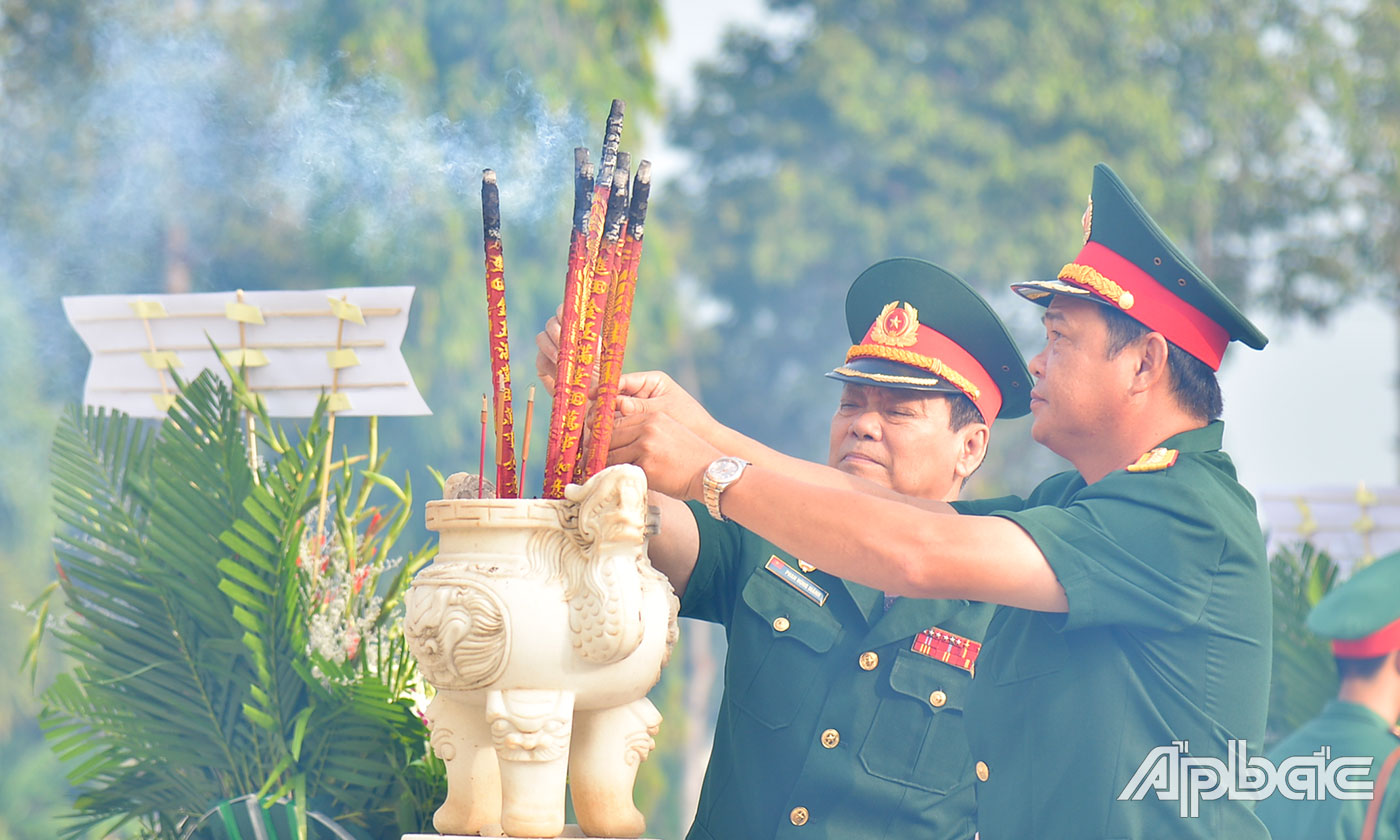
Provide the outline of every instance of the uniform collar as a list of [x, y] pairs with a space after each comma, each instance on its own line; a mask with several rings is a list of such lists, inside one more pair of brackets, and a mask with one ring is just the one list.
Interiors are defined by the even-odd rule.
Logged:
[[883, 613], [884, 596], [881, 591], [840, 578], [832, 577], [849, 592], [851, 598], [868, 626], [874, 625], [880, 618]]
[[828, 576], [845, 588], [864, 619], [868, 629], [864, 644], [874, 647], [913, 636], [932, 625], [947, 621], [970, 603], [966, 600], [948, 599], [928, 599], [899, 597], [887, 611], [884, 607], [884, 592], [839, 578]]
[[1215, 420], [1202, 427], [1181, 432], [1170, 437], [1158, 445], [1160, 448], [1173, 449], [1183, 452], [1199, 452], [1218, 451], [1222, 448], [1224, 423], [1220, 420]]
[[1334, 698], [1325, 705], [1322, 711], [1322, 716], [1343, 719], [1364, 724], [1393, 733], [1394, 722], [1388, 722], [1380, 715], [1368, 707], [1361, 704]]

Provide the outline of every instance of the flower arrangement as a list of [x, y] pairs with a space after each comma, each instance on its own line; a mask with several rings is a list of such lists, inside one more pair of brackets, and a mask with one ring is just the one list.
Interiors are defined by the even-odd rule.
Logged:
[[[147, 838], [238, 837], [240, 823], [229, 804], [252, 801], [290, 822], [297, 837], [380, 837], [424, 830], [444, 792], [443, 768], [428, 748], [428, 732], [413, 700], [422, 687], [401, 629], [402, 599], [414, 573], [432, 558], [431, 545], [396, 554], [395, 544], [412, 510], [411, 485], [385, 476], [373, 418], [367, 453], [330, 460], [330, 435], [320, 411], [294, 440], [285, 435], [231, 369], [232, 386], [207, 373], [182, 386], [178, 400], [158, 429], [116, 412], [70, 409], [56, 433], [52, 462], [59, 529], [54, 545], [64, 614], [50, 629], [70, 663], [42, 693], [41, 725], [79, 792], [65, 837], [98, 830]], [[31, 669], [38, 641], [28, 651]]]

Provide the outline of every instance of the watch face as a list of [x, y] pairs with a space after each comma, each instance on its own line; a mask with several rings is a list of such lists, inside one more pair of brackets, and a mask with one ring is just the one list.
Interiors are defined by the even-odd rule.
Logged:
[[720, 483], [731, 481], [739, 475], [745, 465], [740, 459], [728, 457], [718, 459], [711, 464], [707, 472], [712, 480]]

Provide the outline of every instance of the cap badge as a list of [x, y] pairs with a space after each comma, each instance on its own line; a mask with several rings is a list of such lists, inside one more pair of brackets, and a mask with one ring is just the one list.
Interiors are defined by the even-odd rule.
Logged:
[[870, 337], [876, 343], [898, 347], [907, 347], [916, 344], [919, 323], [917, 310], [910, 304], [893, 301], [884, 307], [872, 326]]
[[1093, 207], [1092, 194], [1088, 199], [1088, 206], [1082, 217], [1082, 224], [1084, 236], [1084, 242], [1087, 243], [1091, 237], [1093, 214]]

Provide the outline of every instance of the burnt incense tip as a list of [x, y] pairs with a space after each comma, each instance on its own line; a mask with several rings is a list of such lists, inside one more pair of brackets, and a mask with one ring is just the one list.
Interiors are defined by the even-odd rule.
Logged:
[[606, 126], [601, 158], [600, 176], [605, 178], [610, 177], [617, 158], [623, 123], [623, 112], [626, 104], [620, 99], [614, 99], [610, 111]]
[[609, 197], [606, 211], [603, 234], [606, 239], [615, 241], [620, 238], [622, 225], [627, 216], [628, 194], [627, 190], [629, 173], [625, 169], [618, 168], [613, 174], [611, 191]]
[[494, 171], [488, 169], [483, 171], [482, 186], [482, 199], [483, 229], [485, 238], [489, 240], [499, 239], [501, 226], [500, 215], [499, 192]]
[[616, 164], [616, 167], [621, 170], [626, 170], [630, 171], [631, 159], [630, 153], [623, 151], [619, 151]]
[[591, 197], [594, 187], [594, 165], [590, 162], [585, 161], [576, 176], [574, 208], [572, 222], [575, 232], [586, 231], [591, 204]]
[[574, 163], [576, 176], [580, 173], [584, 166], [588, 164], [589, 158], [589, 151], [587, 147], [581, 147], [574, 148]]
[[649, 197], [651, 166], [649, 161], [644, 160], [639, 163], [631, 193], [628, 214], [628, 223], [627, 234], [631, 239], [640, 241], [643, 237]]

